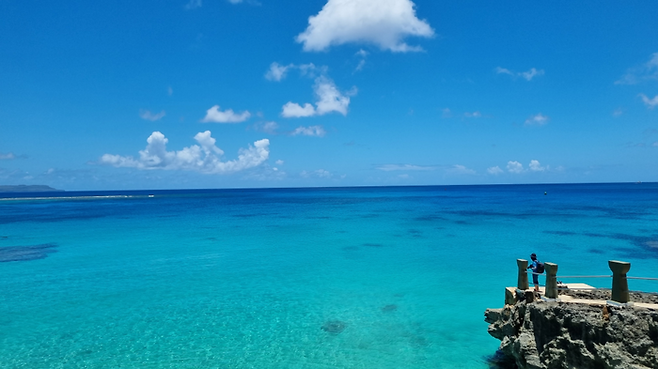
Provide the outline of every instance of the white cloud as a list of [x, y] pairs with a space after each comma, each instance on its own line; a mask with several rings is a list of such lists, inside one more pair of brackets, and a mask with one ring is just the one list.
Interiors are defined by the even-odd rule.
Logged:
[[264, 132], [270, 134], [276, 134], [279, 127], [279, 126], [276, 122], [270, 121], [266, 121], [268, 122], [263, 122], [255, 124], [254, 128], [258, 131]]
[[164, 110], [156, 114], [154, 114], [148, 110], [143, 110], [143, 109], [139, 111], [139, 115], [142, 119], [151, 121], [155, 121], [159, 120], [165, 116], [166, 115]]
[[284, 164], [284, 161], [279, 159], [279, 160], [276, 161], [275, 164], [281, 166]]
[[449, 108], [446, 108], [442, 109], [442, 118], [450, 118], [452, 117], [452, 113], [450, 109]]
[[303, 107], [296, 103], [288, 102], [282, 107], [282, 111], [281, 115], [287, 118], [294, 117], [294, 118], [315, 116], [316, 112], [315, 109], [310, 103], [306, 103]]
[[547, 124], [550, 118], [547, 116], [543, 115], [540, 113], [538, 114], [530, 117], [525, 121], [525, 125], [532, 125], [541, 126]]
[[498, 74], [506, 74], [510, 75], [515, 76], [515, 73], [505, 68], [499, 67], [498, 67], [495, 69]]
[[652, 109], [658, 106], [658, 95], [654, 96], [654, 98], [650, 99], [650, 98], [643, 94], [638, 95], [640, 96], [647, 107], [647, 108]]
[[548, 169], [546, 167], [542, 167], [539, 161], [535, 160], [531, 160], [530, 164], [529, 165], [529, 169], [536, 172], [539, 171], [544, 171]]
[[321, 75], [327, 73], [328, 69], [326, 66], [317, 66], [312, 63], [308, 63], [310, 64], [302, 64], [295, 67], [299, 69], [302, 76], [307, 76], [310, 78], [315, 78], [318, 74]]
[[184, 170], [194, 171], [211, 174], [229, 174], [258, 166], [267, 160], [269, 156], [269, 140], [265, 139], [257, 141], [247, 149], [240, 149], [237, 160], [221, 161], [221, 156], [225, 153], [215, 145], [216, 140], [211, 137], [211, 131], [199, 132], [194, 138], [198, 144], [186, 147], [179, 151], [167, 151], [166, 147], [168, 140], [161, 132], [155, 131], [147, 138], [147, 147], [139, 152], [139, 159], [131, 156], [125, 156], [106, 154], [101, 157], [100, 162], [117, 167], [129, 167], [141, 169]]
[[168, 96], [172, 96], [173, 94], [173, 89], [170, 85], [167, 89], [167, 92]]
[[473, 170], [466, 167], [462, 165], [454, 165], [447, 169], [447, 172], [454, 174], [465, 174], [472, 175], [477, 173]]
[[307, 102], [303, 107], [297, 103], [289, 102], [282, 107], [282, 117], [308, 117], [316, 115], [323, 115], [333, 112], [337, 112], [347, 116], [347, 111], [350, 101], [350, 96], [356, 94], [356, 89], [354, 88], [344, 94], [339, 91], [333, 81], [326, 77], [322, 76], [315, 79], [314, 92], [317, 100], [314, 107]]
[[333, 176], [330, 172], [323, 169], [319, 169], [314, 172], [316, 176], [317, 176], [321, 178], [330, 178]]
[[190, 10], [198, 8], [202, 6], [202, 0], [190, 0], [185, 6], [184, 8], [187, 10]]
[[355, 69], [355, 71], [361, 71], [365, 65], [366, 63], [366, 58], [369, 53], [366, 51], [362, 49], [360, 49], [355, 55], [361, 58], [361, 59], [359, 62], [359, 63]]
[[502, 174], [504, 172], [499, 166], [495, 166], [487, 169], [487, 171], [489, 174], [496, 175]]
[[436, 170], [437, 168], [433, 166], [424, 166], [405, 164], [401, 165], [397, 164], [388, 164], [380, 166], [376, 168], [383, 171], [425, 171]]
[[238, 4], [243, 2], [243, 0], [227, 0], [231, 3], [234, 4]]
[[654, 142], [652, 146], [654, 147], [658, 147], [658, 141]]
[[291, 68], [295, 66], [291, 64], [284, 66], [274, 62], [270, 66], [270, 68], [265, 75], [265, 78], [272, 81], [281, 81], [285, 76], [287, 72]]
[[4, 154], [0, 153], [0, 160], [11, 160], [16, 158], [16, 157], [12, 152], [8, 152], [10, 153]]
[[620, 80], [616, 81], [615, 84], [623, 84], [628, 85], [639, 84], [637, 83], [653, 80], [658, 80], [658, 52], [652, 55], [649, 61], [641, 65], [627, 70], [626, 74], [623, 75]]
[[505, 68], [500, 67], [496, 67], [495, 70], [497, 74], [506, 74], [511, 76], [515, 78], [517, 77], [521, 77], [527, 80], [527, 81], [531, 81], [534, 77], [544, 75], [544, 70], [537, 70], [536, 68], [532, 68], [525, 72], [515, 72]]
[[[316, 79], [316, 83], [314, 87], [315, 93], [318, 100], [316, 103], [316, 113], [319, 115], [323, 115], [334, 111], [342, 114], [343, 115], [347, 115], [347, 109], [350, 102], [350, 98], [340, 93], [334, 83], [329, 79], [325, 77], [320, 77]], [[354, 88], [352, 91], [347, 93], [347, 95], [353, 95], [357, 92]]]
[[305, 127], [301, 126], [295, 129], [291, 134], [293, 136], [299, 135], [310, 136], [323, 137], [326, 133], [326, 132], [322, 126], [318, 125], [314, 126]]
[[476, 111], [472, 113], [468, 112], [464, 113], [464, 116], [468, 118], [480, 118], [482, 116], [480, 112], [478, 111]]
[[622, 115], [623, 115], [624, 112], [622, 108], [618, 108], [614, 110], [612, 114], [614, 117], [618, 117]]
[[434, 31], [426, 21], [418, 19], [415, 14], [415, 4], [410, 0], [329, 0], [317, 15], [310, 17], [307, 29], [296, 37], [296, 42], [303, 43], [304, 51], [323, 51], [334, 45], [340, 45], [348, 43], [369, 43], [377, 45], [383, 50], [389, 50], [396, 52], [421, 51], [420, 46], [411, 46], [402, 41], [408, 36], [430, 37], [434, 36]]
[[237, 114], [231, 108], [223, 112], [219, 110], [220, 106], [216, 105], [207, 110], [206, 116], [200, 122], [229, 123], [237, 123], [242, 122], [250, 118], [251, 113], [247, 111]]
[[521, 173], [524, 171], [523, 166], [522, 164], [517, 161], [509, 161], [507, 164], [507, 170], [511, 173]]
[[539, 76], [544, 74], [544, 70], [538, 70], [534, 68], [531, 68], [529, 71], [520, 73], [521, 76], [528, 81], [531, 81], [535, 76]]
[[315, 78], [319, 75], [323, 75], [327, 73], [328, 69], [326, 66], [317, 66], [313, 63], [296, 65], [294, 64], [282, 65], [276, 62], [273, 62], [268, 70], [265, 74], [265, 78], [272, 81], [280, 81], [284, 79], [289, 71], [293, 69], [299, 70], [300, 74], [307, 77], [311, 78]]

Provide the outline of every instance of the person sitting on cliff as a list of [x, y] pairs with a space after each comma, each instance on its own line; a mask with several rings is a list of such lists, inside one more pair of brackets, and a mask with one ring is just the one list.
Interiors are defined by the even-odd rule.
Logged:
[[543, 265], [543, 263], [538, 260], [536, 254], [532, 252], [531, 257], [532, 262], [531, 265], [527, 267], [527, 269], [531, 269], [533, 273], [532, 275], [533, 279], [534, 289], [535, 292], [539, 292], [539, 287], [538, 274], [543, 274], [544, 270]]

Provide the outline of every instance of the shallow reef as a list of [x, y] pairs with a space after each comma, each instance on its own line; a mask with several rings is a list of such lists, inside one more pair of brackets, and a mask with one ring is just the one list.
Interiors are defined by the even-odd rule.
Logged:
[[50, 243], [43, 244], [22, 246], [16, 246], [0, 247], [0, 262], [25, 261], [36, 260], [46, 258], [51, 253], [57, 252], [56, 248], [58, 244]]

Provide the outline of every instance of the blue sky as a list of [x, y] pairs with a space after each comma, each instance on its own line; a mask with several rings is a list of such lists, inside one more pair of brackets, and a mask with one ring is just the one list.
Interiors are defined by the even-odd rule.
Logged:
[[262, 0], [82, 1], [48, 2], [0, 0], [0, 184], [44, 184], [67, 190], [469, 184], [514, 183], [658, 181], [658, 2], [639, 2], [368, 0]]

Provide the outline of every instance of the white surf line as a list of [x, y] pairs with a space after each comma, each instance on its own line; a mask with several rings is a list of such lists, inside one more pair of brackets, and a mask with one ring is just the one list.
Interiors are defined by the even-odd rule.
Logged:
[[36, 200], [79, 200], [92, 199], [90, 200], [99, 199], [112, 199], [135, 198], [145, 198], [149, 195], [99, 195], [97, 196], [79, 196], [57, 197], [22, 197], [4, 198], [0, 198], [0, 201], [5, 201]]

